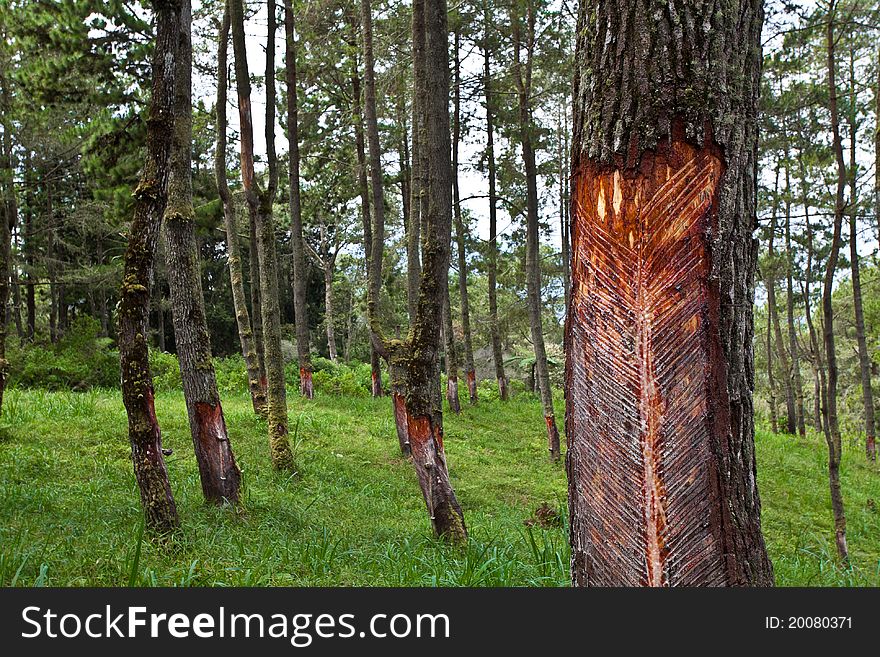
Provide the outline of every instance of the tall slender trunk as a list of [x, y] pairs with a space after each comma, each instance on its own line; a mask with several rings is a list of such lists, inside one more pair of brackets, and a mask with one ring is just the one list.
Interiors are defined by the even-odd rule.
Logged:
[[497, 296], [497, 259], [498, 253], [496, 171], [494, 145], [494, 109], [491, 82], [491, 67], [489, 41], [489, 33], [491, 21], [487, 8], [484, 16], [483, 35], [483, 88], [485, 100], [487, 140], [486, 150], [488, 179], [489, 211], [489, 239], [487, 247], [488, 257], [488, 297], [490, 330], [495, 371], [499, 390], [499, 395], [502, 400], [508, 400], [508, 390], [507, 379], [504, 368], [503, 356], [498, 319]]
[[537, 179], [537, 166], [532, 140], [531, 90], [532, 68], [532, 57], [535, 35], [535, 8], [530, 0], [527, 11], [526, 62], [524, 68], [521, 59], [521, 38], [520, 17], [515, 14], [511, 15], [514, 44], [514, 73], [519, 104], [519, 134], [521, 143], [527, 188], [526, 260], [527, 302], [531, 335], [536, 361], [536, 376], [541, 398], [548, 439], [548, 449], [551, 460], [558, 460], [560, 456], [560, 440], [555, 418], [543, 330], [541, 292], [541, 269], [539, 231]]
[[266, 398], [267, 382], [263, 333], [262, 304], [260, 289], [260, 270], [259, 261], [256, 217], [248, 204], [248, 241], [250, 296], [250, 303], [255, 352], [256, 352], [259, 380], [265, 411], [258, 414], [265, 416], [268, 411], [268, 402]]
[[452, 217], [451, 197], [452, 177], [448, 101], [450, 88], [449, 79], [447, 8], [445, 0], [415, 0], [416, 4], [424, 3], [424, 141], [419, 145], [427, 163], [425, 187], [427, 212], [422, 215], [424, 230], [423, 268], [421, 274], [417, 312], [406, 343], [395, 341], [393, 361], [405, 363], [407, 426], [413, 461], [435, 534], [455, 544], [465, 543], [467, 535], [463, 514], [450, 482], [443, 445], [442, 413], [438, 397], [440, 323], [443, 292], [448, 290], [448, 273]]
[[46, 219], [47, 223], [46, 230], [46, 266], [49, 283], [49, 331], [51, 344], [57, 343], [59, 335], [57, 322], [58, 312], [58, 295], [56, 267], [54, 214], [53, 195], [53, 186], [51, 181], [46, 182]]
[[260, 303], [263, 331], [263, 346], [267, 380], [267, 414], [270, 451], [273, 467], [279, 470], [294, 470], [294, 461], [288, 438], [288, 419], [283, 358], [281, 348], [281, 322], [279, 298], [278, 264], [272, 207], [277, 189], [278, 174], [274, 143], [275, 112], [274, 51], [276, 25], [274, 0], [269, 1], [266, 73], [266, 140], [269, 180], [266, 190], [261, 191], [255, 178], [253, 128], [251, 112], [251, 91], [245, 40], [243, 0], [229, 0], [239, 112], [240, 130], [241, 171], [244, 191], [255, 232], [259, 272]]
[[775, 237], [778, 226], [778, 200], [780, 167], [778, 163], [775, 169], [775, 180], [773, 196], [773, 203], [768, 238], [768, 261], [765, 277], [767, 292], [769, 317], [771, 321], [776, 350], [781, 364], [783, 385], [786, 403], [786, 416], [785, 431], [789, 434], [794, 434], [796, 430], [795, 405], [791, 379], [791, 370], [787, 352], [784, 343], [778, 313], [778, 308], [776, 296], [777, 261], [774, 245]]
[[875, 170], [874, 207], [876, 228], [878, 242], [880, 242], [880, 167], [875, 164], [880, 162], [880, 46], [878, 46], [876, 59], [875, 102], [875, 128], [874, 132]]
[[[557, 121], [557, 130], [560, 134], [557, 155], [559, 162], [559, 198], [561, 245], [561, 260], [564, 295], [564, 303], [567, 310], [570, 298], [571, 284], [569, 227], [568, 221], [567, 182], [568, 175], [567, 158], [568, 148], [567, 139], [568, 135], [567, 114], [564, 108], [560, 111], [565, 117], [565, 127], [561, 125], [562, 121]], [[568, 101], [566, 93], [565, 98], [566, 105]]]
[[246, 300], [240, 242], [238, 232], [237, 212], [235, 203], [227, 183], [226, 144], [227, 115], [226, 111], [228, 78], [227, 68], [230, 21], [228, 4], [225, 9], [218, 37], [218, 65], [216, 119], [217, 138], [214, 163], [216, 183], [223, 208], [227, 247], [227, 260], [230, 277], [233, 303], [242, 354], [245, 362], [252, 405], [255, 413], [262, 416], [266, 414], [266, 398], [250, 315]]
[[[674, 3], [674, 11], [656, 12], [626, 0], [586, 0], [581, 3], [575, 63], [572, 217], [572, 294], [566, 330], [566, 426], [573, 583], [577, 585], [604, 586], [773, 585], [773, 573], [760, 528], [760, 501], [756, 485], [753, 407], [753, 302], [754, 298], [757, 131], [763, 9], [761, 0], [746, 0], [721, 12], [707, 3]], [[601, 80], [588, 74], [601, 70]]]
[[156, 19], [155, 47], [152, 62], [152, 91], [147, 120], [147, 155], [140, 181], [134, 191], [134, 214], [124, 261], [124, 273], [120, 296], [118, 340], [120, 353], [122, 395], [127, 414], [132, 460], [147, 524], [152, 531], [167, 532], [180, 524], [165, 465], [160, 431], [154, 407], [154, 393], [148, 357], [149, 295], [161, 222], [167, 198], [169, 175], [169, 160], [174, 135], [176, 74], [181, 15], [179, 1], [154, 0], [153, 8]]
[[32, 189], [33, 175], [30, 150], [26, 149], [24, 159], [24, 176], [26, 185], [24, 219], [24, 255], [27, 268], [26, 278], [27, 282], [26, 291], [26, 309], [27, 341], [32, 343], [35, 339], [36, 315], [35, 272], [34, 274], [35, 262], [34, 227], [34, 197]]
[[289, 197], [292, 257], [294, 310], [296, 327], [297, 352], [300, 375], [300, 391], [302, 396], [311, 399], [314, 394], [312, 379], [312, 367], [309, 348], [310, 340], [306, 302], [306, 286], [308, 271], [304, 253], [300, 190], [300, 168], [296, 54], [294, 15], [292, 0], [284, 0], [285, 18], [286, 54], [287, 111], [289, 151]]
[[410, 324], [414, 323], [417, 309], [419, 284], [421, 273], [421, 234], [422, 210], [424, 202], [426, 173], [421, 145], [424, 139], [424, 120], [423, 113], [424, 91], [424, 7], [422, 2], [413, 2], [412, 9], [411, 34], [412, 39], [413, 79], [411, 131], [412, 155], [410, 194], [410, 215], [407, 229], [407, 301]]
[[328, 343], [328, 353], [331, 361], [336, 362], [338, 358], [334, 324], [335, 320], [333, 288], [334, 260], [328, 260], [324, 265], [323, 271], [325, 294], [325, 315], [326, 335]]
[[841, 559], [845, 561], [848, 557], [846, 537], [846, 518], [840, 480], [841, 438], [837, 409], [838, 366], [836, 352], [832, 293], [841, 242], [842, 225], [845, 208], [846, 165], [844, 161], [839, 125], [836, 81], [835, 40], [834, 26], [836, 6], [835, 0], [831, 0], [826, 28], [828, 101], [833, 139], [832, 145], [837, 167], [837, 182], [836, 186], [832, 243], [826, 267], [823, 290], [823, 334], [828, 372], [827, 380], [825, 436], [829, 452], [829, 483], [835, 529], [836, 546]]
[[[352, 117], [354, 126], [358, 169], [358, 184], [361, 203], [361, 214], [363, 226], [363, 242], [366, 266], [367, 285], [369, 294], [370, 278], [372, 269], [371, 262], [373, 246], [372, 213], [370, 208], [369, 187], [367, 175], [367, 164], [364, 132], [361, 108], [361, 78], [355, 62], [351, 80], [352, 88]], [[383, 396], [383, 391], [381, 379], [381, 363], [371, 338], [370, 343], [371, 384], [371, 393], [374, 398]]]
[[858, 229], [857, 150], [856, 84], [854, 68], [854, 55], [851, 49], [849, 66], [851, 103], [851, 111], [848, 116], [849, 138], [849, 182], [850, 194], [849, 241], [853, 299], [857, 345], [864, 413], [866, 457], [868, 461], [876, 461], [877, 455], [875, 428], [874, 405], [871, 370], [871, 361], [867, 344], [860, 272], [860, 258], [858, 250]]
[[765, 340], [768, 383], [769, 404], [771, 425], [771, 429], [773, 433], [777, 433], [779, 429], [779, 425], [776, 384], [773, 363], [773, 342], [772, 317], [769, 310], [770, 306], [768, 301], [768, 307], [767, 322]]
[[[11, 123], [8, 119], [8, 111], [10, 104], [10, 96], [5, 72], [0, 72], [0, 125], [3, 129], [3, 138], [0, 144], [0, 202], [2, 206], [0, 214], [0, 307], [5, 313], [9, 298], [12, 263], [11, 245], [12, 233], [18, 219], [18, 211], [14, 179], [15, 167], [14, 161]], [[2, 413], [2, 405], [6, 384], [8, 366], [6, 355], [7, 321], [0, 321], [0, 413]], [[16, 307], [17, 324], [20, 324], [20, 316]]]
[[459, 276], [459, 289], [464, 352], [464, 368], [470, 403], [474, 404], [478, 402], [476, 374], [474, 362], [469, 305], [466, 242], [466, 232], [462, 214], [458, 176], [459, 156], [459, 144], [461, 137], [461, 91], [460, 28], [456, 27], [454, 39], [453, 82], [453, 101], [454, 105], [453, 116], [452, 159], [453, 165], [453, 205]]
[[794, 316], [794, 302], [795, 298], [793, 280], [794, 257], [791, 236], [791, 220], [792, 198], [791, 192], [788, 148], [786, 144], [785, 160], [786, 158], [785, 180], [786, 193], [785, 200], [785, 223], [784, 228], [786, 271], [786, 314], [790, 356], [791, 360], [791, 382], [794, 392], [795, 411], [797, 431], [800, 436], [804, 438], [806, 431], [804, 412], [804, 394], [802, 377], [800, 369], [800, 362], [797, 333]]
[[191, 16], [191, 0], [181, 0], [180, 41], [176, 62], [174, 134], [169, 162], [168, 196], [163, 219], [166, 249], [166, 258], [176, 349], [180, 364], [183, 391], [204, 497], [208, 502], [238, 502], [241, 473], [235, 461], [218, 391], [205, 312], [198, 249], [195, 233], [195, 215], [192, 202], [192, 110], [191, 70], [192, 66]]

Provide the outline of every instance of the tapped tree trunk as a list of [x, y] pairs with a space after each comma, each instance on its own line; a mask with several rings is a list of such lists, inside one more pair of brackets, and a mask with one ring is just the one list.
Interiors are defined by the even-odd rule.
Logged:
[[514, 45], [514, 68], [519, 106], [519, 129], [527, 188], [526, 262], [527, 302], [531, 335], [536, 361], [536, 378], [540, 392], [547, 434], [550, 459], [554, 461], [560, 459], [560, 440], [555, 418], [543, 330], [541, 294], [541, 270], [538, 216], [537, 167], [532, 140], [532, 120], [530, 100], [531, 94], [532, 58], [535, 36], [535, 8], [530, 0], [527, 13], [526, 62], [524, 68], [521, 62], [521, 40], [520, 17], [513, 12], [511, 16]]
[[274, 1], [269, 3], [266, 73], [266, 140], [269, 181], [265, 191], [260, 190], [255, 177], [253, 130], [251, 111], [251, 91], [246, 52], [243, 0], [229, 0], [237, 87], [240, 125], [241, 169], [244, 192], [254, 229], [259, 270], [259, 287], [263, 334], [263, 347], [267, 381], [267, 413], [270, 453], [273, 467], [278, 470], [295, 470], [294, 461], [288, 438], [288, 419], [283, 357], [281, 349], [281, 321], [279, 301], [278, 263], [272, 210], [278, 179], [274, 140], [275, 110], [274, 59], [274, 42], [276, 25]]
[[300, 169], [296, 55], [294, 15], [292, 0], [284, 0], [285, 16], [287, 105], [287, 114], [289, 149], [289, 198], [293, 268], [293, 289], [297, 350], [300, 378], [300, 391], [302, 396], [309, 399], [313, 398], [314, 394], [309, 344], [310, 340], [306, 302], [306, 281], [308, 273], [303, 244], [300, 187]]
[[124, 261], [124, 274], [120, 297], [118, 340], [120, 354], [122, 395], [128, 418], [128, 429], [135, 475], [140, 491], [146, 525], [154, 532], [168, 532], [180, 524], [164, 460], [161, 436], [154, 405], [154, 394], [148, 356], [149, 314], [149, 293], [162, 217], [167, 199], [169, 176], [169, 158], [172, 148], [175, 117], [176, 60], [179, 54], [181, 21], [180, 3], [172, 0], [154, 0], [153, 7], [156, 18], [155, 46], [152, 63], [152, 87], [147, 123], [147, 155], [140, 181], [134, 191], [134, 214]]
[[174, 132], [169, 162], [168, 196], [164, 214], [166, 257], [175, 339], [189, 421], [204, 497], [209, 502], [237, 502], [239, 498], [240, 471], [235, 461], [220, 401], [212, 359], [201, 281], [199, 256], [195, 233], [195, 215], [192, 203], [191, 156], [192, 132], [192, 101], [191, 78], [192, 56], [190, 0], [181, 0], [180, 43], [176, 63]]
[[215, 178], [223, 208], [227, 247], [227, 257], [234, 309], [241, 348], [247, 371], [249, 389], [254, 412], [263, 417], [266, 413], [266, 402], [265, 389], [256, 348], [255, 339], [245, 293], [240, 241], [238, 233], [236, 205], [227, 184], [226, 151], [226, 139], [227, 117], [226, 112], [228, 76], [227, 72], [228, 42], [230, 23], [228, 4], [225, 9], [218, 36], [218, 69], [216, 117], [217, 141], [215, 155]]
[[[462, 511], [450, 482], [443, 443], [442, 413], [438, 396], [440, 326], [444, 289], [448, 293], [448, 272], [452, 217], [451, 197], [452, 175], [448, 103], [449, 83], [447, 8], [445, 0], [415, 0], [424, 13], [424, 97], [424, 139], [420, 145], [427, 166], [425, 183], [426, 211], [423, 215], [424, 239], [423, 260], [416, 317], [406, 342], [396, 341], [392, 344], [392, 361], [405, 363], [407, 430], [415, 468], [435, 534], [454, 544], [463, 544], [468, 539]], [[416, 90], [421, 81], [415, 80]]]
[[674, 12], [645, 12], [643, 4], [622, 0], [587, 0], [581, 3], [576, 60], [572, 178], [572, 295], [566, 329], [566, 426], [573, 583], [580, 586], [773, 585], [773, 575], [760, 528], [760, 502], [756, 486], [752, 397], [752, 320], [756, 251], [752, 236], [756, 206], [757, 103], [761, 63], [760, 34], [763, 12], [761, 0], [749, 0], [721, 13], [703, 3], [674, 3]]
[[488, 297], [490, 330], [495, 371], [501, 400], [506, 401], [508, 397], [507, 379], [504, 368], [503, 355], [498, 320], [497, 297], [497, 257], [498, 253], [496, 173], [494, 145], [494, 137], [493, 100], [491, 86], [491, 68], [489, 44], [490, 17], [487, 9], [484, 16], [483, 35], [483, 88], [485, 100], [487, 139], [487, 161], [489, 205], [489, 241], [487, 246], [488, 256]]
[[453, 204], [459, 275], [459, 289], [464, 352], [464, 369], [470, 404], [477, 404], [477, 384], [473, 353], [469, 306], [465, 227], [462, 216], [458, 178], [459, 150], [459, 143], [461, 135], [461, 104], [460, 100], [461, 90], [460, 41], [460, 29], [457, 25], [455, 32], [453, 69], [454, 75], [454, 85], [453, 89], [454, 103], [452, 154], [453, 168]]
[[837, 409], [838, 366], [837, 362], [832, 293], [839, 253], [845, 204], [846, 168], [840, 134], [837, 101], [835, 47], [835, 23], [837, 2], [830, 0], [826, 29], [828, 104], [831, 122], [833, 139], [832, 146], [836, 161], [837, 173], [832, 241], [825, 272], [822, 303], [823, 311], [823, 335], [828, 372], [827, 380], [825, 434], [829, 452], [829, 485], [835, 529], [835, 541], [839, 557], [844, 561], [849, 558], [846, 537], [846, 519], [840, 479], [840, 467], [842, 444]]

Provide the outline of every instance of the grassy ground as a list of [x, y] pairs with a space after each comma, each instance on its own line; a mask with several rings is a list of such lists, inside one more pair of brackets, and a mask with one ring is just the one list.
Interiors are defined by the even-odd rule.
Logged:
[[[446, 443], [453, 484], [459, 497], [472, 538], [466, 552], [456, 552], [433, 540], [413, 469], [399, 455], [388, 401], [319, 395], [309, 403], [291, 394], [291, 425], [299, 471], [295, 478], [271, 472], [263, 424], [253, 416], [246, 396], [224, 398], [224, 407], [237, 457], [244, 473], [244, 503], [239, 510], [204, 506], [181, 393], [158, 394], [157, 411], [166, 446], [175, 450], [167, 462], [183, 525], [167, 543], [143, 541], [139, 550], [140, 506], [129, 459], [125, 414], [117, 392], [56, 393], [14, 390], [7, 393], [0, 433], [0, 585], [465, 585], [568, 585], [567, 527], [527, 527], [525, 522], [543, 502], [565, 514], [564, 467], [547, 462], [539, 403], [524, 395], [509, 403], [485, 402], [446, 420]], [[804, 441], [761, 432], [757, 438], [764, 529], [779, 585], [880, 585], [880, 472], [865, 465], [858, 447], [846, 447], [842, 474], [853, 563], [847, 570], [834, 564], [824, 442], [816, 436]]]

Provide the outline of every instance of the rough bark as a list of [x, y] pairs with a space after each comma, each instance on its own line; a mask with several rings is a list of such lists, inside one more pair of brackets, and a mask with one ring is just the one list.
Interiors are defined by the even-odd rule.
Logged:
[[[260, 270], [259, 263], [256, 216], [251, 210], [246, 200], [248, 207], [248, 240], [249, 262], [250, 304], [255, 349], [257, 357], [257, 363], [259, 374], [259, 383], [262, 390], [262, 396], [265, 401], [267, 382], [263, 333], [262, 304], [260, 290]], [[267, 401], [263, 404], [267, 411]], [[265, 416], [265, 412], [260, 414]]]
[[221, 405], [212, 358], [201, 280], [200, 264], [195, 233], [195, 215], [192, 202], [191, 153], [192, 143], [192, 81], [191, 0], [181, 0], [180, 41], [176, 62], [174, 133], [169, 161], [168, 196], [163, 218], [166, 250], [166, 258], [176, 350], [179, 359], [184, 397], [204, 496], [207, 501], [217, 503], [238, 501], [241, 474], [235, 460]]
[[864, 414], [866, 457], [868, 461], [876, 461], [876, 441], [873, 392], [872, 388], [871, 361], [867, 346], [860, 271], [860, 259], [858, 248], [857, 157], [857, 123], [855, 98], [857, 91], [854, 69], [854, 54], [850, 51], [850, 92], [853, 96], [850, 105], [852, 109], [848, 117], [849, 137], [849, 187], [850, 191], [849, 210], [849, 240], [852, 290], [858, 355]]
[[525, 268], [527, 287], [527, 302], [531, 337], [536, 361], [536, 378], [540, 393], [547, 432], [549, 457], [554, 461], [560, 459], [560, 440], [555, 418], [543, 330], [541, 292], [541, 270], [538, 211], [539, 205], [537, 186], [537, 165], [532, 139], [533, 130], [531, 108], [532, 55], [535, 36], [535, 11], [533, 3], [529, 1], [526, 20], [526, 61], [524, 65], [521, 60], [521, 39], [520, 16], [511, 14], [514, 46], [514, 73], [517, 89], [519, 112], [519, 136], [521, 144], [527, 191], [526, 255]]
[[300, 375], [300, 392], [302, 396], [311, 399], [314, 395], [310, 354], [310, 339], [306, 303], [306, 286], [308, 271], [304, 253], [300, 190], [300, 167], [296, 51], [294, 16], [292, 0], [285, 0], [286, 70], [287, 96], [287, 124], [289, 147], [289, 197], [293, 278], [293, 289], [297, 352]]
[[761, 0], [751, 0], [721, 11], [713, 5], [674, 1], [655, 11], [645, 3], [626, 0], [591, 0], [581, 3], [576, 57], [572, 208], [573, 290], [567, 325], [566, 376], [569, 493], [573, 581], [575, 585], [773, 585], [773, 576], [760, 528], [760, 503], [755, 480], [752, 327], [755, 245], [757, 110], [761, 60], [760, 33], [763, 14]]
[[147, 526], [154, 532], [167, 532], [180, 524], [164, 461], [160, 430], [155, 412], [153, 387], [148, 356], [149, 303], [150, 287], [162, 217], [167, 199], [169, 172], [168, 166], [174, 131], [174, 96], [180, 25], [180, 2], [155, 0], [153, 6], [156, 22], [155, 47], [152, 62], [151, 100], [148, 111], [146, 159], [140, 182], [134, 190], [134, 210], [124, 262], [124, 275], [120, 295], [118, 339], [121, 365], [121, 388], [128, 419], [128, 429], [135, 475], [139, 488]]
[[294, 470], [294, 462], [288, 438], [288, 419], [283, 358], [281, 348], [281, 320], [279, 302], [278, 266], [272, 206], [277, 188], [277, 163], [274, 144], [275, 106], [274, 70], [274, 41], [276, 25], [274, 3], [270, 1], [266, 74], [266, 140], [269, 180], [266, 190], [260, 189], [255, 176], [253, 130], [251, 111], [251, 91], [246, 52], [243, 0], [229, 0], [239, 109], [241, 170], [244, 192], [255, 233], [259, 273], [260, 303], [263, 332], [263, 345], [267, 384], [267, 417], [270, 451], [273, 467], [279, 470]]
[[488, 10], [484, 16], [483, 35], [483, 87], [485, 102], [487, 139], [486, 150], [488, 181], [489, 209], [489, 240], [487, 245], [488, 261], [488, 296], [490, 331], [496, 379], [499, 387], [499, 395], [502, 400], [508, 400], [507, 379], [504, 368], [503, 356], [498, 319], [497, 296], [497, 259], [498, 253], [496, 171], [494, 144], [494, 111], [489, 43], [489, 32], [491, 21]]
[[227, 96], [228, 75], [227, 70], [230, 17], [227, 5], [219, 31], [216, 124], [217, 137], [214, 166], [216, 182], [223, 209], [227, 248], [227, 260], [231, 286], [233, 303], [242, 354], [245, 362], [248, 379], [248, 384], [254, 412], [263, 417], [266, 413], [266, 395], [249, 311], [244, 286], [244, 276], [238, 230], [236, 205], [228, 187], [226, 162]]
[[411, 147], [412, 156], [410, 193], [411, 197], [409, 205], [410, 215], [407, 228], [407, 301], [410, 324], [415, 320], [421, 271], [421, 216], [424, 197], [425, 175], [421, 143], [424, 138], [424, 122], [422, 112], [424, 93], [424, 3], [414, 2], [412, 8], [411, 36], [412, 40], [413, 75]]

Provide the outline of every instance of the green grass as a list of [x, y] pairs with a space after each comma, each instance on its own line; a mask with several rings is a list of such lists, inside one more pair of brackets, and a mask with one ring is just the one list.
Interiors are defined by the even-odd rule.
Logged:
[[[471, 537], [467, 550], [457, 551], [433, 540], [412, 464], [399, 457], [388, 400], [354, 399], [320, 394], [310, 403], [290, 394], [291, 429], [299, 471], [295, 476], [274, 473], [270, 468], [264, 424], [252, 414], [247, 396], [226, 396], [223, 407], [245, 483], [241, 508], [214, 508], [203, 504], [181, 393], [160, 393], [156, 401], [165, 446], [175, 449], [167, 464], [182, 521], [182, 528], [163, 542], [142, 539], [139, 500], [129, 459], [125, 415], [118, 392], [105, 391], [77, 393], [12, 390], [6, 396], [0, 431], [0, 585], [40, 586], [127, 585], [210, 585], [563, 586], [569, 584], [567, 527], [526, 527], [524, 523], [543, 502], [565, 514], [566, 481], [562, 465], [548, 463], [539, 403], [525, 394], [508, 403], [487, 400], [455, 417], [446, 414], [446, 446], [453, 484], [464, 510]], [[761, 432], [757, 437], [759, 478], [765, 534], [780, 585], [880, 585], [880, 472], [864, 464], [860, 449], [849, 446], [844, 455], [843, 476], [852, 564], [847, 570], [835, 565], [826, 475], [826, 450], [818, 436], [805, 441]]]

